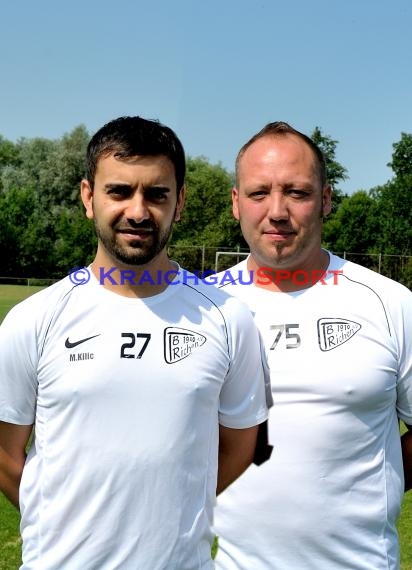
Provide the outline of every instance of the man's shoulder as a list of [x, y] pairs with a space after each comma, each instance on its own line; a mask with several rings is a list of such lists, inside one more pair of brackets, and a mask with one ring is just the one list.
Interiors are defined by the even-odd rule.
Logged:
[[239, 263], [221, 271], [215, 275], [215, 280], [217, 287], [231, 294], [243, 286], [249, 284], [249, 285], [253, 284], [253, 272], [250, 273], [247, 266], [247, 260], [244, 260]]
[[[366, 287], [372, 290], [381, 297], [392, 301], [395, 297], [399, 299], [409, 299], [409, 303], [412, 299], [412, 292], [402, 284], [371, 269], [365, 267], [359, 264], [339, 257], [335, 255], [331, 255], [331, 261], [330, 268], [334, 270], [338, 270], [342, 276], [344, 281], [357, 285]], [[339, 275], [339, 280], [342, 278]]]
[[245, 284], [250, 281], [250, 273], [247, 266], [247, 259], [245, 259], [240, 262], [232, 266], [217, 273], [215, 276], [216, 283], [219, 288], [223, 288]]
[[254, 276], [253, 271], [249, 271], [247, 264], [247, 258], [231, 267], [218, 273], [214, 276], [216, 285], [218, 288], [228, 294], [237, 298], [249, 306], [252, 304], [266, 301], [268, 292], [254, 284]]
[[232, 291], [219, 281], [218, 277], [220, 274], [211, 273], [207, 278], [193, 280], [187, 279], [187, 275], [194, 275], [182, 269], [185, 273], [186, 277], [184, 284], [193, 290], [194, 294], [199, 296], [199, 299], [204, 299], [206, 303], [216, 306], [224, 315], [232, 320], [241, 318], [241, 315], [250, 312], [244, 300], [233, 295]]

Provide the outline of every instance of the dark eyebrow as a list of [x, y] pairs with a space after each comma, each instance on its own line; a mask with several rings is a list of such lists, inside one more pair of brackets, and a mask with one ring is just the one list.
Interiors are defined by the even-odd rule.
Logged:
[[256, 184], [249, 186], [248, 185], [245, 189], [246, 192], [265, 191], [269, 191], [271, 189], [271, 185], [270, 184], [262, 183], [260, 184]]
[[294, 182], [290, 183], [286, 183], [284, 186], [285, 189], [288, 190], [292, 189], [306, 191], [312, 191], [314, 190], [313, 186], [309, 183], [303, 182]]
[[143, 189], [146, 190], [159, 190], [163, 192], [170, 192], [171, 190], [169, 187], [161, 185], [151, 185], [153, 186], [148, 186]]
[[124, 183], [117, 183], [119, 184], [113, 183], [109, 183], [104, 186], [105, 191], [118, 190], [126, 190], [130, 191], [132, 190], [132, 186], [128, 184]]
[[155, 200], [161, 197], [163, 197], [163, 199], [166, 199], [171, 192], [171, 188], [167, 186], [162, 185], [158, 184], [160, 185], [152, 185], [144, 187], [144, 192], [147, 198], [150, 199], [155, 199]]

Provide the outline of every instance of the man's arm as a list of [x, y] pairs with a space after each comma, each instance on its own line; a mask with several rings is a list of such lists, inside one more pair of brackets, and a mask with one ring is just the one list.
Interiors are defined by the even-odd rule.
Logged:
[[17, 425], [0, 421], [0, 490], [13, 504], [17, 508], [19, 508], [19, 487], [26, 456], [25, 449], [32, 430], [32, 426]]
[[252, 463], [254, 456], [258, 430], [258, 426], [254, 426], [249, 428], [239, 429], [228, 428], [221, 425], [219, 427], [219, 449], [218, 472], [217, 494], [219, 494], [244, 472], [248, 466]]
[[401, 438], [402, 451], [404, 472], [405, 484], [405, 492], [412, 489], [412, 426], [405, 424], [408, 430], [408, 431], [403, 434]]

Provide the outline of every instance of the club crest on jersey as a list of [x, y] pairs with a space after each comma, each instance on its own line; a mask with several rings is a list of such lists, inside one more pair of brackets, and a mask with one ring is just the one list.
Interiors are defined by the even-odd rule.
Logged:
[[167, 363], [171, 364], [179, 361], [189, 356], [196, 349], [202, 346], [206, 341], [206, 337], [196, 332], [181, 328], [171, 327], [167, 327], [164, 331], [164, 356]]
[[319, 346], [322, 351], [330, 351], [345, 343], [357, 333], [361, 328], [360, 324], [346, 319], [338, 318], [323, 318], [318, 320], [317, 326], [318, 332], [318, 338]]

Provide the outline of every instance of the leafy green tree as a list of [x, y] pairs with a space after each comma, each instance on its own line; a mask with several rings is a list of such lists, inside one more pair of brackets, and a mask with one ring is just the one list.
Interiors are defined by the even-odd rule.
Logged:
[[384, 185], [372, 189], [371, 194], [376, 200], [380, 231], [377, 240], [376, 246], [379, 250], [388, 254], [395, 254], [412, 255], [412, 134], [402, 133], [400, 141], [393, 143], [392, 161], [388, 164], [394, 171], [395, 177]]
[[37, 192], [39, 197], [43, 196], [44, 183], [47, 160], [50, 155], [56, 146], [58, 142], [44, 138], [36, 138], [30, 139], [22, 138], [15, 144], [18, 152], [18, 162], [14, 167], [9, 169], [3, 178], [3, 182], [5, 190], [11, 187], [17, 188], [22, 187], [32, 187]]
[[54, 246], [53, 256], [55, 261], [55, 270], [57, 275], [65, 275], [73, 268], [88, 265], [92, 260], [96, 251], [97, 241], [93, 222], [86, 218], [83, 205], [81, 203], [71, 207], [56, 207], [54, 214], [55, 216], [55, 222], [56, 240]]
[[374, 249], [379, 231], [379, 226], [376, 214], [377, 208], [375, 200], [365, 190], [361, 190], [349, 196], [343, 198], [338, 210], [331, 218], [325, 221], [323, 233], [323, 242], [326, 247], [336, 252], [360, 252], [365, 253]]
[[394, 150], [392, 156], [392, 162], [388, 163], [388, 166], [392, 168], [397, 178], [405, 176], [412, 176], [412, 134], [402, 132], [400, 141], [397, 142], [392, 145]]
[[13, 166], [18, 164], [19, 157], [19, 153], [16, 145], [12, 142], [6, 139], [0, 134], [0, 169], [2, 169], [6, 166]]
[[376, 249], [387, 254], [412, 255], [412, 175], [407, 176], [395, 177], [395, 178], [384, 185], [373, 189], [371, 193], [376, 203], [376, 212], [375, 214], [379, 228], [378, 234], [376, 238]]
[[187, 168], [186, 181], [187, 193], [186, 202], [182, 217], [173, 234], [173, 241], [188, 237], [196, 244], [202, 243], [206, 234], [209, 238], [211, 245], [219, 244], [221, 237], [219, 225], [219, 219], [221, 212], [231, 206], [230, 198], [233, 181], [231, 175], [220, 165], [211, 165], [205, 157], [189, 158], [187, 160]]
[[43, 190], [48, 193], [48, 198], [49, 204], [73, 206], [79, 204], [79, 188], [80, 182], [85, 174], [85, 158], [87, 145], [90, 137], [84, 125], [80, 125], [57, 141], [55, 146], [52, 151], [48, 156], [44, 166]]
[[335, 212], [345, 196], [337, 185], [348, 178], [347, 169], [336, 160], [336, 149], [338, 141], [333, 139], [328, 135], [324, 135], [320, 127], [316, 126], [310, 136], [313, 141], [317, 144], [323, 153], [325, 158], [327, 173], [327, 178], [333, 189], [333, 193], [332, 212]]
[[[412, 136], [402, 132], [401, 140], [393, 144], [393, 153], [390, 165], [394, 171], [395, 177], [384, 185], [373, 188], [367, 192], [360, 191], [344, 199], [336, 213], [325, 221], [323, 236], [325, 245], [334, 251], [370, 254], [383, 254], [379, 268], [384, 274], [411, 286], [412, 266], [411, 260], [407, 263], [400, 256], [410, 256], [412, 252]], [[364, 264], [371, 266], [370, 260], [365, 255]], [[376, 264], [371, 267], [377, 269]], [[363, 260], [357, 259], [361, 264]]]
[[[233, 219], [231, 213], [231, 189], [233, 185], [233, 176], [219, 164], [212, 165], [205, 157], [188, 158], [186, 179], [187, 193], [186, 202], [181, 221], [174, 228], [171, 244], [172, 255], [180, 249], [178, 260], [191, 270], [200, 269], [204, 262], [201, 249], [192, 247], [206, 244], [211, 248], [222, 246], [234, 246], [226, 241], [228, 237], [228, 227], [234, 235], [237, 224]], [[214, 252], [209, 251], [206, 262], [207, 268], [214, 267]]]
[[13, 223], [13, 219], [10, 214], [10, 204], [8, 201], [8, 197], [5, 193], [0, 191], [0, 276], [9, 276], [13, 274], [13, 270], [16, 264], [17, 248], [18, 248], [16, 228]]
[[1, 274], [6, 275], [25, 276], [32, 266], [36, 264], [33, 254], [36, 256], [36, 252], [39, 248], [39, 244], [35, 241], [28, 239], [31, 229], [31, 221], [36, 203], [36, 195], [32, 188], [29, 187], [25, 188], [11, 188], [6, 192], [0, 193], [0, 230]]
[[[57, 141], [42, 138], [22, 139], [13, 147], [0, 140], [0, 156], [6, 157], [3, 162], [7, 165], [1, 170], [2, 212], [0, 216], [5, 222], [0, 226], [0, 253], [6, 261], [2, 272], [7, 271], [20, 276], [58, 277], [75, 265], [80, 265], [90, 258], [89, 253], [94, 244], [92, 226], [87, 222], [80, 202], [79, 185], [85, 170], [84, 158], [89, 136], [84, 126], [80, 125]], [[74, 231], [71, 235], [68, 231], [69, 227]]]
[[58, 140], [51, 140], [42, 138], [22, 139], [16, 144], [17, 159], [12, 166], [3, 172], [2, 180], [4, 189], [30, 186], [36, 190], [39, 202], [49, 208], [55, 205], [66, 205], [70, 206], [79, 203], [79, 185], [85, 171], [85, 154], [89, 136], [84, 126], [80, 125]]
[[384, 254], [382, 265], [382, 271], [385, 275], [401, 282], [412, 289], [412, 259], [403, 258], [399, 256], [412, 256], [412, 175], [403, 174], [394, 178], [384, 185], [371, 189], [371, 194], [374, 198], [376, 205], [376, 220], [379, 229], [376, 239], [375, 250]]

